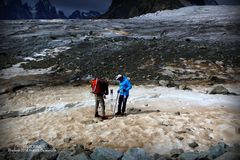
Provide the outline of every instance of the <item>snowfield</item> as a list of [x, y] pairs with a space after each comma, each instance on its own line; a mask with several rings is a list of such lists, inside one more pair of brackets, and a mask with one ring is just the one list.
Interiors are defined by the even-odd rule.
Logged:
[[[111, 147], [120, 150], [124, 151], [131, 147], [142, 147], [151, 153], [167, 153], [174, 148], [181, 148], [187, 151], [200, 151], [208, 149], [210, 146], [222, 141], [230, 145], [235, 143], [239, 143], [239, 135], [237, 132], [239, 125], [240, 105], [239, 107], [240, 96], [216, 95], [211, 95], [204, 93], [212, 88], [193, 88], [194, 91], [186, 91], [170, 88], [151, 86], [133, 86], [127, 108], [134, 108], [142, 111], [135, 113], [129, 112], [127, 116], [123, 117], [114, 117], [104, 121], [94, 118], [94, 96], [88, 92], [90, 91], [90, 86], [71, 87], [53, 87], [34, 89], [29, 88], [18, 92], [15, 96], [7, 97], [3, 95], [0, 98], [5, 98], [5, 105], [1, 107], [1, 113], [8, 111], [16, 111], [23, 112], [27, 110], [38, 109], [39, 113], [34, 113], [27, 116], [3, 119], [0, 124], [3, 129], [0, 131], [1, 137], [0, 144], [3, 146], [9, 146], [14, 144], [23, 148], [28, 144], [37, 139], [44, 139], [58, 148], [65, 148], [80, 143], [91, 149], [97, 146]], [[114, 105], [116, 94], [114, 94], [112, 99], [111, 95], [107, 96], [106, 105], [107, 115], [112, 115], [112, 105]], [[195, 140], [200, 145], [196, 149], [192, 149], [187, 145]], [[230, 91], [240, 93], [239, 86], [227, 86]], [[65, 138], [70, 138], [73, 140], [69, 143], [63, 142]], [[117, 90], [117, 86], [111, 86], [112, 89]], [[101, 114], [101, 107], [98, 112]]]
[[215, 23], [223, 23], [236, 22], [240, 20], [239, 14], [240, 12], [240, 6], [228, 6], [222, 5], [220, 6], [191, 6], [180, 8], [181, 9], [169, 10], [159, 11], [155, 13], [151, 13], [132, 18], [134, 20], [146, 20], [167, 21], [181, 21], [185, 23], [191, 23], [191, 24], [204, 22]]

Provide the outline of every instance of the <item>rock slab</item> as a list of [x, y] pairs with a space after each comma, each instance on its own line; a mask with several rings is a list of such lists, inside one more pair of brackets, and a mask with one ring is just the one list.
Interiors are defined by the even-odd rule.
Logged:
[[96, 160], [117, 160], [121, 158], [123, 154], [120, 152], [109, 148], [105, 148], [97, 147], [98, 148], [94, 149], [93, 153], [90, 155], [91, 159]]
[[143, 148], [131, 148], [125, 153], [124, 154], [124, 155], [122, 159], [123, 160], [150, 160], [150, 156], [147, 154]]

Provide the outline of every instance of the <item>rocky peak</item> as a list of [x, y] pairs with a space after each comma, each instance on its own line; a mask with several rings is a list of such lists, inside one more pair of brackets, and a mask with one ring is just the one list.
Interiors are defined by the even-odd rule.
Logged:
[[36, 12], [35, 18], [38, 19], [49, 19], [58, 18], [58, 15], [55, 7], [53, 6], [52, 5], [49, 0], [39, 0], [35, 6]]
[[64, 13], [63, 11], [58, 11], [58, 14], [59, 18], [63, 19], [67, 19], [67, 18]]
[[69, 17], [71, 19], [82, 19], [82, 16], [80, 11], [78, 10], [74, 11]]
[[96, 11], [82, 12], [81, 12], [78, 10], [74, 11], [69, 17], [71, 19], [85, 19], [98, 18], [100, 15], [100, 13]]
[[0, 19], [28, 19], [32, 18], [32, 16], [29, 10], [29, 8], [27, 4], [22, 5], [22, 1], [20, 0], [9, 0], [3, 1], [1, 0], [0, 5]]

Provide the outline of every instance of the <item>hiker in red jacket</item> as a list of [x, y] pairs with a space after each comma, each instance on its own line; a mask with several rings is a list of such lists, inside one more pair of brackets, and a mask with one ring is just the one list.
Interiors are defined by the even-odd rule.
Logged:
[[108, 82], [105, 80], [98, 78], [97, 78], [91, 81], [92, 94], [93, 92], [95, 95], [95, 117], [100, 117], [98, 113], [98, 112], [99, 102], [102, 108], [102, 116], [104, 119], [105, 115], [105, 104], [104, 99], [105, 95], [108, 95]]

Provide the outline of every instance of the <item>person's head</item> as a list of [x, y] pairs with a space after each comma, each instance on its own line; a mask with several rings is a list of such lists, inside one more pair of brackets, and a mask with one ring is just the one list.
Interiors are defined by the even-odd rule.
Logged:
[[120, 74], [116, 76], [116, 80], [121, 81], [123, 80], [123, 75]]

